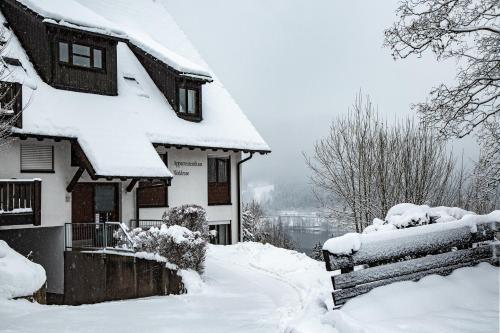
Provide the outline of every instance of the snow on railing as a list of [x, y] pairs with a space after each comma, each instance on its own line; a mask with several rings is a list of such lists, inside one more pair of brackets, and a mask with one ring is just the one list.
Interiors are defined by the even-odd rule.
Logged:
[[41, 180], [37, 178], [31, 179], [0, 179], [0, 225], [8, 225], [29, 224], [40, 225], [41, 221]]

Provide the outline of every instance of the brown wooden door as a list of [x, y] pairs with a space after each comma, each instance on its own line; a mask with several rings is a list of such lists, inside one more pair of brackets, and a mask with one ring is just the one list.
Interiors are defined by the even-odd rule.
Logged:
[[72, 194], [72, 223], [87, 223], [94, 222], [95, 219], [94, 214], [94, 188], [93, 184], [85, 183], [79, 183], [75, 185]]
[[[119, 204], [118, 185], [113, 183], [109, 184], [85, 183], [77, 183], [72, 193], [72, 223], [85, 223], [114, 221], [118, 221], [119, 217]], [[96, 214], [99, 214], [99, 221], [96, 221]]]

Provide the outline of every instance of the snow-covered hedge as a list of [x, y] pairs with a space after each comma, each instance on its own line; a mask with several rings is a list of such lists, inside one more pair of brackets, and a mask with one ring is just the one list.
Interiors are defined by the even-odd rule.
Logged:
[[183, 206], [171, 208], [163, 215], [163, 223], [160, 228], [155, 227], [145, 230], [137, 228], [128, 233], [134, 245], [134, 251], [139, 252], [143, 252], [158, 255], [181, 270], [191, 269], [201, 273], [203, 272], [209, 236], [209, 230], [205, 211], [202, 207], [195, 205], [183, 205]]
[[172, 226], [177, 225], [182, 226], [194, 232], [200, 232], [201, 235], [207, 239], [209, 239], [209, 230], [208, 223], [206, 217], [206, 212], [204, 208], [200, 206], [196, 205], [183, 205], [178, 207], [174, 207], [165, 212], [162, 219], [164, 224], [168, 226]]
[[191, 231], [184, 227], [177, 225], [168, 226], [164, 224], [159, 228], [153, 227], [147, 230], [143, 230], [139, 228], [132, 230], [130, 235], [134, 243], [134, 250], [137, 252], [146, 252], [160, 255], [166, 259], [168, 263], [175, 265], [180, 269], [193, 269], [200, 273], [203, 273], [207, 244], [206, 240], [199, 231]]
[[44, 268], [40, 265], [32, 262], [9, 247], [5, 241], [0, 240], [0, 298], [9, 298], [29, 296], [39, 290], [44, 284], [46, 280], [46, 274]]

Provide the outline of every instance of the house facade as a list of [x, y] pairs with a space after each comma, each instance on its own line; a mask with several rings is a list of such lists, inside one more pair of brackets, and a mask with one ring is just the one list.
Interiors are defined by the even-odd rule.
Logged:
[[242, 164], [256, 154], [268, 154], [270, 149], [161, 4], [154, 2], [140, 3], [126, 0], [100, 1], [52, 0], [5, 0], [0, 3], [1, 18], [4, 28], [3, 74], [1, 80], [9, 92], [0, 102], [3, 117], [14, 117], [11, 139], [0, 150], [0, 238], [4, 239], [15, 249], [43, 265], [48, 274], [48, 291], [55, 294], [64, 294], [64, 250], [92, 238], [98, 224], [120, 222], [132, 227], [156, 225], [168, 208], [186, 204], [196, 204], [205, 208], [213, 236], [212, 243], [231, 244], [241, 240], [240, 189]]

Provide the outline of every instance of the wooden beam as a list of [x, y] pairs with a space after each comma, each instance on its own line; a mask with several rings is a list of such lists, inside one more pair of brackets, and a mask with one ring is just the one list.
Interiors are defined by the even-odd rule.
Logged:
[[131, 192], [139, 180], [140, 179], [135, 178], [134, 179], [133, 178], [127, 187], [126, 186], [126, 191], [129, 192]]
[[41, 196], [42, 196], [41, 187], [42, 183], [41, 180], [35, 180], [33, 186], [33, 202], [32, 206], [33, 212], [33, 225], [38, 226], [42, 225], [41, 224]]
[[66, 189], [67, 192], [70, 193], [72, 192], [76, 184], [81, 177], [86, 168], [80, 167], [79, 168], [76, 172]]

